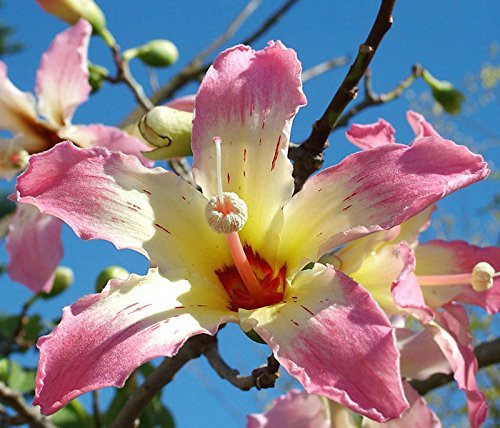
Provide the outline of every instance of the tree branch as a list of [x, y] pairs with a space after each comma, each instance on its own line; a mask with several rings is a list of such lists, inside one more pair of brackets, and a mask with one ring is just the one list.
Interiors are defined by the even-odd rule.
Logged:
[[217, 341], [213, 341], [206, 349], [203, 354], [207, 359], [209, 363], [216, 373], [222, 378], [227, 380], [233, 385], [239, 389], [245, 391], [249, 390], [255, 387], [260, 390], [261, 389], [270, 388], [274, 387], [276, 381], [279, 375], [278, 373], [280, 366], [279, 362], [271, 355], [267, 360], [267, 364], [257, 368], [252, 371], [251, 375], [247, 376], [241, 376], [238, 370], [232, 369], [223, 359], [219, 353]]
[[357, 56], [344, 79], [321, 118], [314, 123], [310, 136], [296, 149], [289, 154], [294, 162], [295, 191], [301, 190], [305, 181], [312, 173], [321, 168], [323, 161], [323, 152], [327, 145], [327, 138], [336, 125], [340, 116], [348, 104], [356, 97], [358, 90], [357, 86], [365, 73], [382, 39], [392, 25], [392, 13], [396, 0], [382, 0], [376, 19], [366, 40], [360, 47]]
[[[500, 362], [500, 337], [494, 340], [480, 344], [474, 349], [474, 353], [477, 359], [479, 369], [486, 366], [498, 363]], [[450, 383], [454, 378], [453, 374], [437, 373], [422, 381], [418, 380], [413, 380], [410, 382], [413, 388], [421, 395], [423, 395], [432, 390]]]
[[166, 358], [144, 382], [141, 386], [137, 388], [129, 398], [116, 418], [109, 428], [131, 428], [136, 426], [135, 422], [141, 413], [154, 396], [165, 386], [172, 381], [176, 373], [189, 361], [202, 355], [208, 346], [216, 341], [214, 337], [207, 335], [200, 335], [189, 338], [175, 356]]
[[[208, 69], [211, 64], [201, 64], [197, 59], [204, 52], [210, 50], [212, 45], [216, 44], [218, 39], [194, 59], [178, 73], [171, 78], [171, 80], [153, 94], [150, 99], [154, 105], [158, 105], [170, 98], [180, 89], [188, 83], [194, 80], [201, 78]], [[288, 0], [285, 4], [267, 19], [260, 28], [247, 38], [240, 43], [244, 44], [250, 44], [261, 36], [275, 24], [298, 0]], [[121, 128], [140, 119], [145, 110], [142, 106], [138, 106], [119, 124]], [[247, 6], [236, 19], [240, 17], [248, 6]], [[233, 22], [230, 27], [235, 23]]]
[[340, 56], [342, 57], [335, 58], [318, 64], [302, 72], [302, 81], [303, 83], [314, 78], [331, 70], [345, 65], [348, 60], [348, 56]]
[[20, 417], [22, 417], [27, 424], [31, 427], [38, 428], [55, 428], [51, 421], [39, 413], [38, 408], [32, 406], [27, 403], [19, 392], [8, 387], [2, 382], [0, 382], [0, 402], [10, 407], [16, 411]]

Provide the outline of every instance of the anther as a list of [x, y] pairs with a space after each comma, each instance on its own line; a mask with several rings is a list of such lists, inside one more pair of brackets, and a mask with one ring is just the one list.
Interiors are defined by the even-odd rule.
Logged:
[[206, 205], [205, 214], [208, 224], [217, 232], [227, 234], [241, 230], [245, 224], [248, 218], [248, 211], [245, 202], [234, 193], [230, 192], [221, 192], [222, 196], [222, 201], [219, 196], [212, 197]]
[[493, 279], [495, 275], [495, 270], [489, 263], [485, 262], [480, 262], [475, 265], [472, 272], [472, 288], [476, 291], [483, 292], [489, 289], [493, 286]]

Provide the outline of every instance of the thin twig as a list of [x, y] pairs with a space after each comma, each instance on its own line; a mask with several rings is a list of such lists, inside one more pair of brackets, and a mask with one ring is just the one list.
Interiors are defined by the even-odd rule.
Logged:
[[241, 376], [238, 370], [230, 368], [220, 355], [216, 340], [204, 350], [204, 355], [213, 369], [220, 377], [229, 381], [234, 386], [244, 391], [254, 388], [261, 389], [274, 387], [276, 381], [278, 377], [278, 373], [280, 366], [279, 362], [271, 355], [267, 360], [267, 364], [253, 370], [250, 376]]
[[93, 413], [94, 427], [96, 428], [100, 428], [103, 426], [102, 425], [99, 400], [99, 392], [98, 390], [94, 390], [93, 392], [92, 390], [92, 405]]
[[23, 343], [22, 337], [24, 333], [24, 329], [29, 320], [27, 314], [32, 305], [36, 302], [39, 296], [34, 294], [30, 299], [25, 302], [18, 317], [18, 321], [14, 332], [9, 340], [5, 343], [3, 348], [0, 353], [0, 355], [4, 356], [8, 356], [12, 352], [14, 345], [19, 344], [31, 348], [32, 344]]
[[[500, 338], [480, 344], [474, 349], [474, 353], [477, 359], [478, 365], [478, 369], [490, 365], [495, 364], [500, 362]], [[453, 374], [437, 373], [422, 381], [417, 380], [413, 380], [410, 382], [412, 386], [421, 396], [432, 390], [441, 387], [451, 382], [454, 378]]]
[[327, 72], [331, 70], [345, 65], [348, 60], [348, 56], [343, 56], [336, 58], [323, 62], [312, 67], [302, 72], [302, 81], [303, 83]]
[[221, 46], [225, 43], [232, 38], [235, 33], [247, 19], [259, 6], [262, 0], [250, 0], [244, 8], [240, 13], [231, 23], [227, 28], [225, 32], [216, 39], [205, 49], [195, 57], [192, 63], [196, 64], [200, 64], [211, 54], [215, 51]]
[[178, 159], [170, 160], [168, 163], [170, 167], [175, 173], [181, 177], [186, 181], [195, 187], [197, 186], [194, 181], [191, 167], [188, 161], [184, 158], [180, 158]]
[[[335, 128], [346, 127], [349, 123], [350, 119], [366, 108], [374, 106], [392, 101], [400, 96], [404, 90], [408, 88], [415, 80], [417, 78], [421, 76], [423, 68], [417, 64], [412, 67], [411, 74], [409, 75], [403, 80], [392, 90], [381, 94], [374, 93], [370, 83], [366, 86], [365, 87], [365, 95], [364, 99], [344, 113], [339, 119]], [[371, 82], [368, 69], [365, 78], [365, 82]]]
[[55, 427], [50, 420], [43, 416], [37, 408], [32, 406], [27, 403], [19, 392], [8, 387], [2, 382], [0, 382], [0, 402], [10, 407], [16, 411], [20, 417], [24, 418], [26, 423], [31, 427], [42, 428], [53, 428]]
[[175, 356], [165, 359], [144, 382], [141, 386], [136, 389], [129, 398], [109, 428], [131, 428], [135, 426], [135, 422], [141, 413], [154, 396], [165, 386], [172, 381], [176, 373], [189, 361], [202, 355], [205, 350], [216, 338], [206, 335], [199, 335], [191, 338], [184, 344]]
[[123, 82], [130, 88], [141, 107], [146, 111], [153, 109], [154, 105], [147, 96], [146, 96], [142, 87], [134, 78], [131, 73], [129, 68], [128, 61], [122, 58], [118, 45], [114, 45], [112, 48], [113, 58], [117, 68], [117, 73], [115, 77], [106, 77], [106, 80], [112, 83], [116, 83]]
[[[170, 98], [179, 90], [191, 81], [199, 79], [204, 75], [211, 64], [201, 64], [195, 61], [195, 58], [168, 82], [149, 98], [154, 105], [158, 105]], [[284, 5], [275, 12], [251, 35], [241, 42], [243, 44], [250, 44], [260, 37], [274, 25], [298, 0], [288, 0]], [[122, 128], [137, 121], [143, 115], [145, 110], [142, 106], [138, 106], [118, 125]]]
[[314, 172], [321, 168], [323, 161], [323, 152], [327, 145], [327, 140], [331, 132], [335, 127], [340, 116], [350, 102], [356, 97], [358, 90], [357, 86], [368, 67], [380, 43], [392, 24], [392, 13], [396, 0], [382, 0], [378, 13], [367, 39], [360, 47], [357, 56], [340, 86], [322, 116], [313, 125], [310, 135], [297, 149], [291, 152], [290, 156], [294, 162], [295, 191], [301, 190], [306, 179]]

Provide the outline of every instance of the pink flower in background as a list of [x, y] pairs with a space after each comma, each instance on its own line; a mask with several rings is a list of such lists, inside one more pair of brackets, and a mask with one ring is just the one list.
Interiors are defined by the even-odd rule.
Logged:
[[[367, 289], [388, 315], [406, 313], [419, 320], [433, 337], [449, 361], [460, 389], [466, 391], [471, 426], [477, 427], [485, 420], [487, 412], [486, 399], [477, 386], [475, 379], [477, 364], [472, 347], [468, 319], [465, 311], [458, 303], [474, 304], [483, 308], [490, 314], [497, 313], [500, 307], [500, 276], [497, 272], [500, 268], [500, 247], [478, 247], [462, 241], [449, 241], [435, 240], [425, 243], [420, 243], [417, 236], [430, 225], [430, 217], [435, 207], [430, 207], [397, 227], [387, 231], [379, 232], [352, 242], [323, 258], [324, 262], [332, 263]], [[347, 133], [348, 140], [369, 151], [381, 147], [395, 145], [394, 128], [381, 118], [377, 123], [370, 125], [353, 125]], [[421, 115], [410, 111], [407, 116], [416, 136], [415, 145], [421, 137], [441, 137]]]
[[40, 339], [38, 345], [41, 352], [35, 400], [45, 414], [52, 413], [83, 392], [110, 385], [122, 386], [129, 374], [142, 363], [156, 357], [174, 355], [188, 338], [199, 333], [215, 334], [222, 322], [239, 322], [244, 330], [254, 329], [273, 350], [276, 359], [311, 393], [323, 395], [379, 422], [397, 417], [408, 407], [401, 384], [398, 353], [390, 322], [367, 291], [339, 270], [317, 263], [310, 269], [303, 268], [327, 252], [365, 235], [397, 226], [452, 191], [484, 178], [488, 172], [482, 158], [462, 147], [438, 137], [421, 137], [411, 147], [392, 145], [358, 153], [312, 177], [295, 196], [291, 164], [287, 156], [291, 124], [299, 107], [305, 104], [300, 81], [301, 68], [294, 52], [277, 42], [258, 52], [240, 45], [221, 53], [207, 73], [196, 98], [192, 140], [194, 177], [202, 193], [178, 177], [160, 168], [146, 169], [135, 158], [101, 148], [82, 150], [66, 142], [31, 158], [26, 172], [18, 179], [18, 199], [67, 222], [82, 239], [107, 239], [120, 248], [132, 248], [148, 257], [153, 267], [145, 277], [133, 275], [127, 280], [111, 281], [102, 293], [87, 296], [65, 309], [61, 323], [51, 334]]
[[[90, 24], [81, 19], [75, 25], [58, 35], [42, 58], [37, 75], [35, 91], [38, 99], [38, 104], [32, 94], [23, 92], [16, 88], [8, 78], [6, 65], [0, 61], [0, 130], [9, 130], [15, 135], [12, 140], [0, 140], [0, 176], [11, 177], [25, 167], [29, 154], [42, 152], [49, 149], [62, 140], [71, 140], [80, 147], [105, 146], [112, 150], [116, 150], [135, 155], [147, 166], [151, 166], [152, 162], [142, 156], [141, 150], [149, 150], [147, 146], [139, 140], [116, 128], [102, 125], [72, 125], [71, 119], [77, 106], [86, 101], [90, 92], [90, 86], [88, 82], [87, 51], [91, 30]], [[35, 292], [50, 292], [56, 269], [62, 257], [62, 247], [60, 239], [61, 223], [59, 219], [41, 214], [36, 208], [19, 205], [10, 225], [10, 231], [7, 238], [7, 250], [11, 256], [7, 270], [11, 278], [27, 286]]]

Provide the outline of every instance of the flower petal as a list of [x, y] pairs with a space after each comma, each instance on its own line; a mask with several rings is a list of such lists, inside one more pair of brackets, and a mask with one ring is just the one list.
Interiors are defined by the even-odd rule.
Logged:
[[243, 328], [253, 328], [272, 348], [278, 360], [290, 374], [298, 379], [308, 392], [323, 395], [346, 406], [355, 411], [379, 421], [397, 417], [408, 407], [402, 391], [399, 367], [399, 354], [396, 348], [394, 335], [388, 319], [375, 302], [363, 288], [339, 271], [317, 264], [313, 269], [300, 272], [286, 289], [284, 303], [251, 311], [240, 310]]
[[434, 336], [435, 340], [448, 360], [454, 372], [454, 376], [459, 388], [465, 391], [469, 412], [470, 427], [474, 428], [478, 427], [486, 420], [488, 408], [487, 402], [485, 397], [478, 387], [476, 383], [475, 375], [477, 371], [477, 363], [472, 346], [472, 338], [469, 332], [469, 322], [464, 308], [460, 305], [451, 303], [444, 307], [445, 311], [436, 314], [437, 323], [429, 323], [428, 327]]
[[142, 155], [142, 151], [147, 151], [151, 148], [137, 138], [117, 128], [98, 124], [93, 125], [82, 125], [65, 127], [59, 131], [60, 138], [71, 140], [79, 146], [84, 148], [97, 146], [101, 147], [105, 147], [113, 151], [116, 151], [136, 156], [145, 167], [152, 167], [154, 162], [146, 158]]
[[225, 238], [211, 229], [205, 218], [206, 199], [183, 179], [160, 168], [150, 169], [143, 167], [135, 157], [109, 151], [105, 148], [79, 149], [69, 142], [65, 142], [46, 152], [32, 157], [25, 173], [19, 177], [17, 187], [19, 201], [36, 205], [41, 211], [60, 218], [71, 226], [81, 239], [104, 239], [110, 241], [118, 248], [131, 248], [149, 257], [153, 266], [159, 266], [163, 273], [172, 279], [188, 278], [188, 271], [197, 272], [212, 280], [215, 286], [219, 283], [213, 270], [232, 261]]
[[[273, 401], [272, 406], [269, 410], [262, 414], [252, 414], [247, 416], [247, 428], [281, 428], [285, 426], [288, 428], [331, 428], [331, 424], [328, 416], [327, 400], [317, 395], [310, 395], [303, 391], [291, 390], [285, 395], [279, 397]], [[354, 428], [354, 424], [349, 428]]]
[[48, 121], [52, 126], [61, 127], [68, 124], [77, 106], [86, 101], [91, 90], [88, 80], [87, 57], [87, 51], [92, 29], [91, 25], [86, 20], [80, 20], [74, 25], [55, 37], [49, 48], [42, 57], [37, 74], [36, 87], [35, 91], [39, 101], [39, 111]]
[[353, 124], [346, 134], [347, 139], [353, 144], [365, 150], [370, 149], [388, 144], [392, 144], [395, 143], [395, 129], [387, 122], [383, 119], [379, 119], [376, 123], [365, 125]]
[[72, 399], [87, 391], [109, 386], [121, 387], [134, 368], [158, 356], [174, 356], [189, 337], [202, 333], [214, 335], [221, 323], [234, 320], [234, 316], [226, 308], [225, 296], [212, 293], [202, 280], [190, 284], [187, 280], [171, 282], [160, 275], [156, 269], [152, 269], [145, 277], [134, 275], [125, 280], [112, 280], [101, 294], [88, 295], [64, 309], [62, 321], [52, 333], [41, 338], [37, 345], [40, 350], [40, 361], [38, 369], [34, 404], [40, 405], [43, 414], [52, 414]]
[[43, 214], [35, 207], [23, 204], [19, 204], [10, 225], [6, 247], [10, 257], [7, 269], [10, 277], [26, 286], [36, 293], [42, 291], [46, 293], [51, 291], [56, 269], [63, 255], [61, 239], [61, 221], [53, 216]]
[[[420, 245], [416, 249], [417, 266], [416, 267], [416, 275], [447, 275], [467, 273], [471, 273], [475, 265], [480, 262], [487, 262], [495, 268], [496, 272], [500, 271], [500, 247], [480, 247], [461, 241], [450, 241], [434, 240]], [[483, 292], [474, 291], [470, 284], [442, 286], [429, 286], [423, 287], [424, 296], [428, 305], [435, 307], [441, 306], [451, 301], [458, 301], [483, 307], [490, 314], [500, 311], [500, 277], [496, 277], [492, 288]]]
[[31, 153], [45, 150], [52, 146], [47, 141], [53, 133], [51, 128], [39, 122], [37, 116], [34, 96], [27, 92], [20, 91], [7, 77], [7, 66], [0, 60], [0, 130], [6, 130], [10, 131], [14, 134], [24, 134], [24, 138], [18, 140], [16, 143], [26, 150]]
[[391, 292], [395, 303], [398, 307], [402, 308], [408, 312], [423, 323], [427, 323], [433, 319], [434, 315], [433, 310], [425, 304], [424, 297], [417, 278], [414, 272], [415, 268], [415, 256], [413, 251], [406, 242], [401, 242], [397, 247], [397, 251], [399, 258], [403, 263], [404, 267], [397, 279], [392, 283]]
[[[222, 137], [222, 175], [224, 191], [236, 192], [247, 203], [249, 218], [240, 234], [242, 241], [246, 241], [255, 248], [259, 248], [261, 253], [267, 249], [274, 251], [276, 246], [268, 243], [277, 237], [267, 233], [274, 218], [284, 204], [291, 196], [294, 188], [291, 162], [286, 158], [292, 121], [299, 107], [305, 105], [306, 100], [301, 87], [301, 66], [294, 51], [286, 48], [279, 42], [271, 43], [264, 50], [256, 51], [241, 45], [227, 50], [218, 56], [202, 82], [196, 100], [192, 139], [193, 153], [193, 173], [207, 198], [217, 194], [215, 152], [215, 145], [211, 142], [214, 136]], [[269, 260], [270, 254], [262, 254]]]
[[417, 141], [410, 147], [393, 144], [353, 154], [338, 165], [324, 170], [307, 181], [302, 191], [296, 194], [284, 208], [285, 222], [280, 248], [280, 257], [287, 262], [290, 269], [301, 267], [336, 247], [368, 233], [391, 228], [407, 220], [446, 195], [460, 188], [484, 178], [489, 172], [481, 156], [472, 154], [467, 148], [435, 137], [426, 137]]
[[401, 368], [402, 376], [408, 379], [424, 380], [436, 373], [451, 373], [452, 370], [448, 361], [434, 340], [432, 335], [426, 330], [415, 332], [405, 328], [396, 328], [397, 345], [401, 355]]
[[436, 415], [427, 404], [426, 400], [422, 397], [405, 381], [403, 384], [406, 397], [410, 403], [410, 408], [404, 412], [401, 418], [389, 421], [381, 424], [364, 418], [362, 424], [362, 428], [435, 428], [441, 428], [441, 423]]
[[430, 123], [426, 121], [424, 117], [420, 114], [414, 111], [407, 111], [407, 119], [414, 132], [417, 140], [422, 137], [433, 136], [441, 138], [439, 134], [433, 127]]

